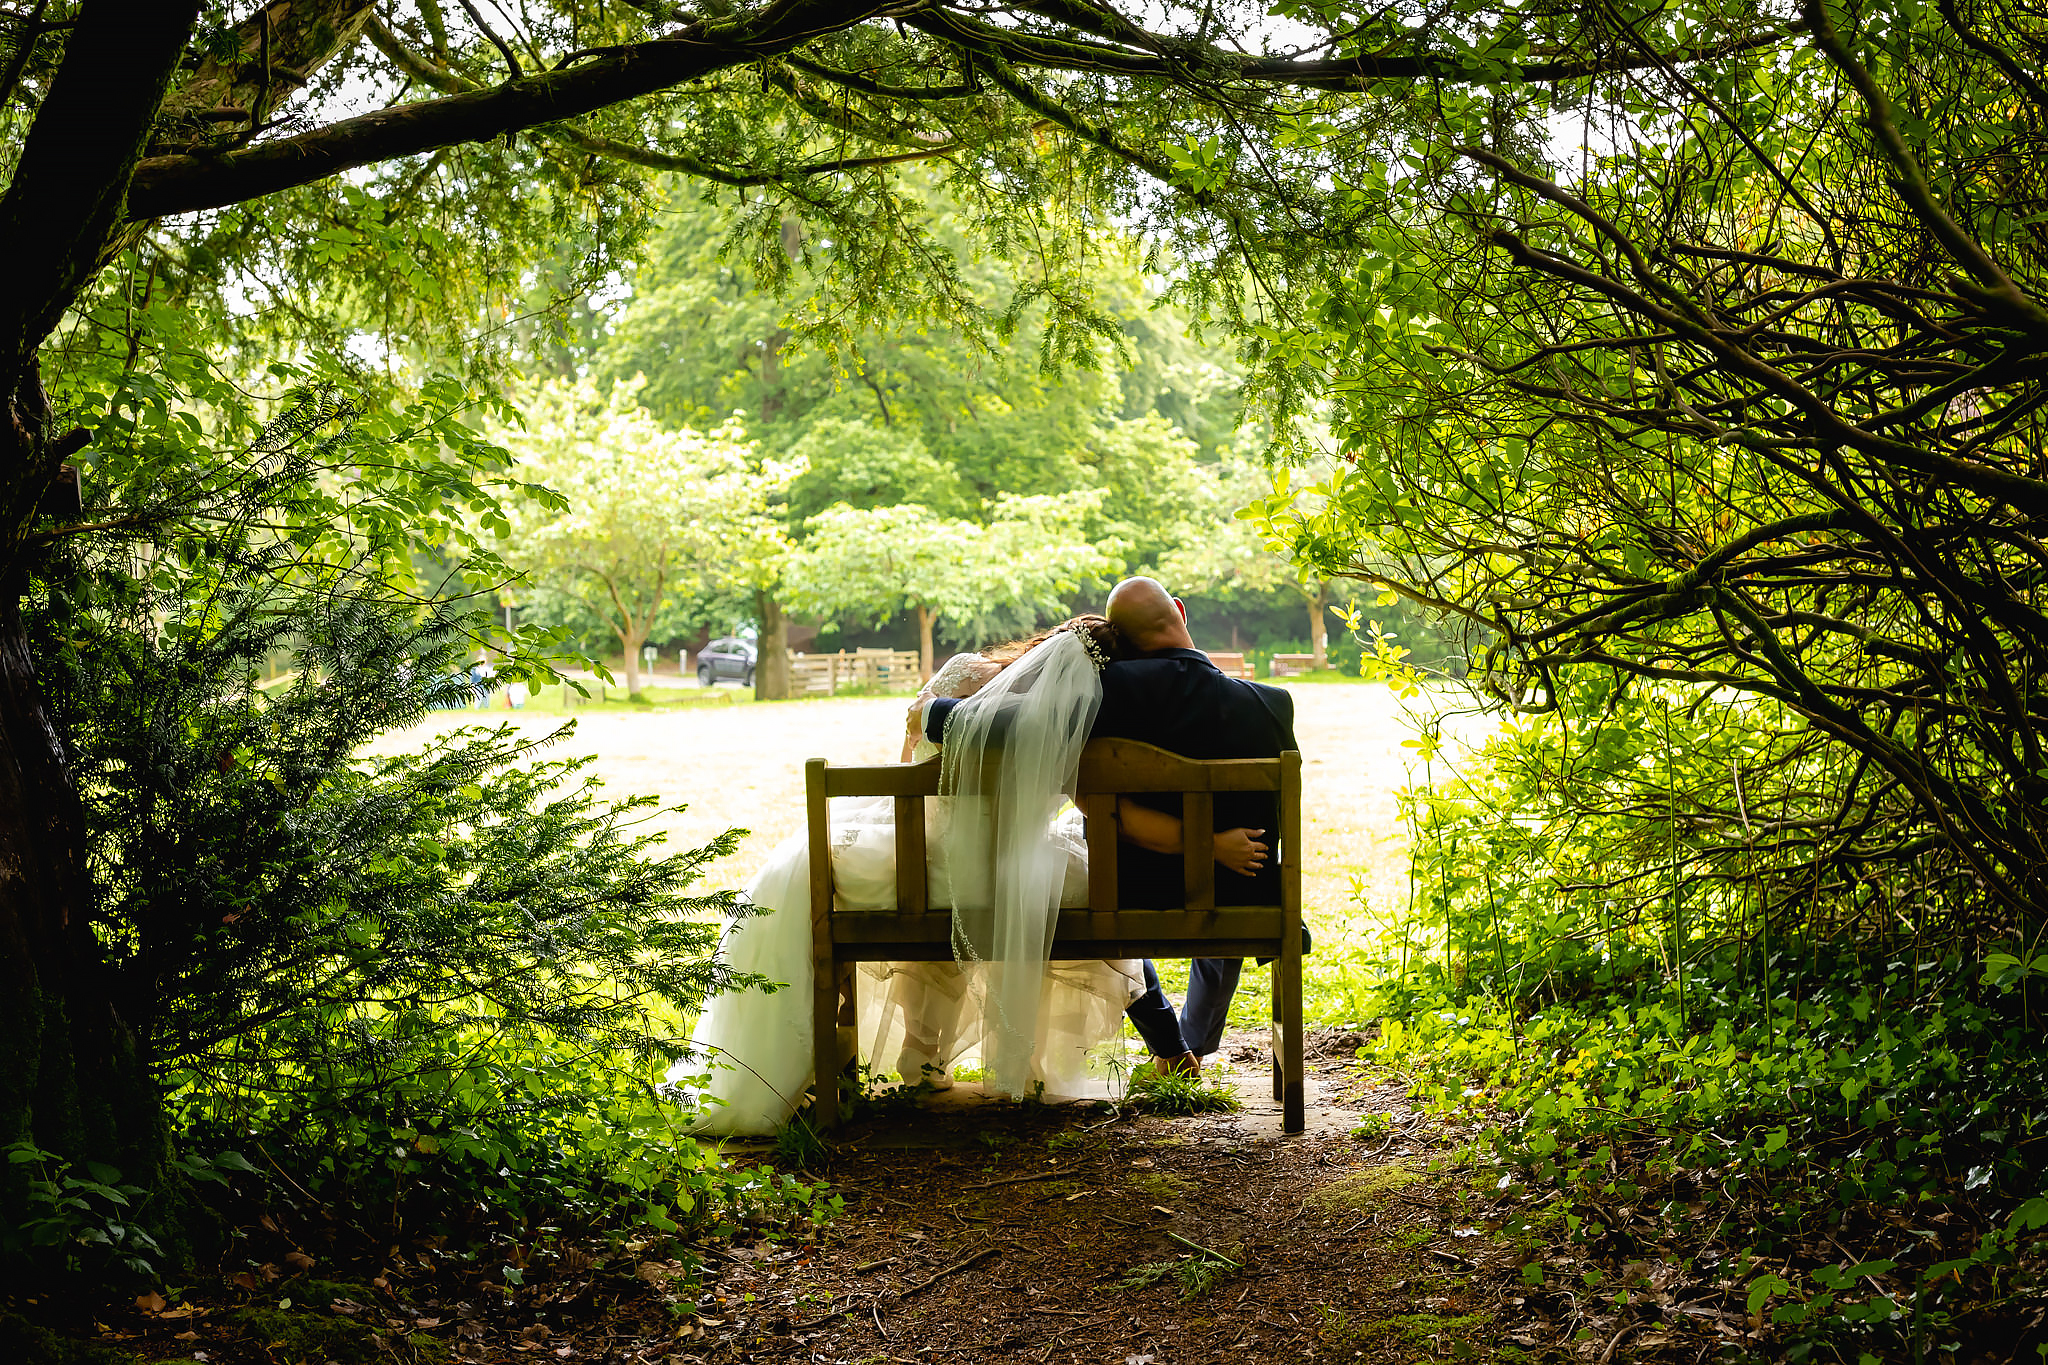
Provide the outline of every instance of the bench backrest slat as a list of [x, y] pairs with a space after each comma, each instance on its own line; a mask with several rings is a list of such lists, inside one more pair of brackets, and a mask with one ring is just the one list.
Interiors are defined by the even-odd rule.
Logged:
[[897, 907], [900, 914], [922, 915], [928, 908], [927, 860], [924, 800], [921, 796], [899, 796], [894, 799], [894, 818], [896, 843]]
[[1214, 796], [1210, 791], [1186, 791], [1182, 797], [1184, 908], [1191, 910], [1207, 910], [1215, 907], [1214, 818]]
[[1081, 794], [1108, 791], [1124, 793], [1154, 792], [1277, 791], [1281, 787], [1280, 759], [1191, 760], [1142, 742], [1119, 738], [1091, 741], [1084, 749], [1079, 766], [1078, 785]]

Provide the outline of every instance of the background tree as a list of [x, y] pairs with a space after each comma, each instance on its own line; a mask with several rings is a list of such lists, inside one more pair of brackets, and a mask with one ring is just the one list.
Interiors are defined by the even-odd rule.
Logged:
[[736, 427], [704, 433], [665, 430], [635, 400], [634, 385], [616, 384], [606, 396], [587, 383], [545, 383], [526, 397], [524, 426], [496, 432], [518, 458], [519, 475], [557, 494], [537, 506], [516, 510], [510, 525], [509, 558], [538, 576], [540, 585], [577, 600], [587, 615], [603, 622], [620, 643], [629, 695], [640, 695], [640, 648], [658, 630], [676, 628], [675, 612], [694, 587], [717, 589], [737, 582], [751, 594], [757, 574], [730, 567], [761, 558], [750, 522], [764, 513], [760, 464]]
[[[1281, 508], [1298, 509], [1306, 498], [1321, 502], [1312, 482], [1305, 489], [1290, 468], [1282, 468], [1275, 477], [1246, 463], [1234, 462], [1223, 467], [1203, 491], [1204, 517], [1189, 520], [1182, 542], [1159, 559], [1159, 570], [1179, 594], [1215, 595], [1224, 599], [1282, 591], [1306, 608], [1312, 668], [1319, 671], [1329, 668], [1328, 621], [1332, 608], [1329, 577], [1311, 565], [1304, 565], [1291, 552], [1291, 543], [1270, 533], [1270, 519]], [[1246, 508], [1258, 510], [1259, 517], [1237, 515]]]
[[792, 479], [801, 480], [805, 464], [800, 458], [735, 469], [700, 484], [692, 493], [695, 525], [701, 528], [700, 566], [704, 581], [717, 592], [742, 595], [759, 627], [754, 685], [757, 700], [783, 700], [791, 697], [787, 596], [790, 590], [788, 581], [796, 548], [785, 528], [784, 506], [791, 495]]
[[1115, 557], [1082, 538], [1079, 524], [1098, 496], [1004, 498], [988, 526], [942, 517], [915, 503], [867, 509], [837, 506], [811, 518], [801, 553], [791, 565], [792, 600], [816, 614], [883, 617], [905, 608], [915, 612], [919, 633], [921, 670], [928, 679], [935, 668], [934, 629], [943, 618], [961, 638], [971, 641], [1026, 628], [1040, 617], [1062, 611], [1065, 598], [1119, 564]]

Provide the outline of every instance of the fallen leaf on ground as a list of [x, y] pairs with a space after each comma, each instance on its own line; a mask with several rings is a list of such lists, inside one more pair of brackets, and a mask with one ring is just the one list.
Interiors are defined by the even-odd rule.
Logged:
[[151, 1313], [159, 1313], [166, 1307], [166, 1302], [161, 1295], [152, 1291], [136, 1296], [135, 1305], [140, 1310]]

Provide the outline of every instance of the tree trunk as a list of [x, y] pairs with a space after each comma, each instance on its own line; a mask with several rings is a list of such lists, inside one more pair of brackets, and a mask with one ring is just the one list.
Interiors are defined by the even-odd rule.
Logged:
[[1319, 671], [1328, 668], [1326, 619], [1327, 595], [1327, 582], [1317, 579], [1306, 596], [1310, 619], [1310, 637], [1313, 669]]
[[635, 630], [631, 628], [617, 630], [624, 647], [624, 671], [629, 699], [641, 696], [640, 675], [640, 651], [645, 642], [648, 631], [644, 625]]
[[768, 592], [756, 592], [756, 604], [761, 626], [755, 671], [755, 696], [757, 700], [784, 700], [790, 697], [790, 677], [788, 647], [788, 620], [780, 604]]
[[[27, 1140], [73, 1163], [94, 1159], [118, 1168], [124, 1179], [153, 1190], [161, 1177], [166, 1135], [163, 1112], [141, 1041], [149, 1002], [140, 999], [124, 1011], [92, 926], [93, 895], [85, 863], [83, 815], [74, 780], [37, 679], [13, 584], [0, 591], [0, 959], [0, 1147]], [[0, 1174], [0, 1219], [19, 1227], [26, 1217], [24, 1183], [36, 1166], [12, 1165]], [[151, 1226], [163, 1228], [161, 1203], [149, 1210]]]
[[[0, 275], [0, 996], [0, 1145], [28, 1140], [68, 1161], [100, 1160], [152, 1192], [162, 1183], [166, 1128], [161, 1100], [147, 1070], [147, 999], [123, 1000], [95, 932], [82, 802], [35, 667], [19, 601], [30, 585], [25, 540], [64, 454], [82, 444], [82, 433], [57, 437], [37, 370], [36, 352], [100, 267], [122, 217], [125, 190], [199, 10], [196, 0], [87, 0], [0, 198], [0, 239], [8, 242], [8, 269]], [[0, 1174], [0, 1219], [19, 1227], [34, 1165], [11, 1163]], [[154, 1199], [143, 1216], [154, 1228], [165, 1226], [168, 1200]]]
[[937, 613], [919, 603], [916, 608], [919, 632], [920, 665], [922, 678], [928, 682], [933, 676], [935, 671], [935, 656], [933, 629]]

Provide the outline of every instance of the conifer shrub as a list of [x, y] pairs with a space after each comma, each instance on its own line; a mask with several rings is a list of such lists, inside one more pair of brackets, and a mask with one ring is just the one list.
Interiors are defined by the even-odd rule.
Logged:
[[[64, 1202], [88, 1169], [26, 1142], [9, 1152], [1, 1258], [23, 1267], [145, 1276], [221, 1253], [250, 1226], [298, 1217], [363, 1246], [419, 1237], [441, 1244], [509, 1226], [628, 1226], [681, 1234], [802, 1219], [813, 1189], [764, 1171], [738, 1171], [685, 1135], [691, 1107], [660, 1079], [708, 995], [742, 983], [714, 955], [721, 919], [745, 912], [734, 893], [699, 886], [704, 866], [731, 851], [742, 830], [675, 852], [645, 826], [654, 798], [605, 799], [582, 758], [554, 756], [574, 736], [573, 722], [537, 739], [510, 727], [445, 729], [396, 754], [370, 743], [481, 695], [469, 664], [481, 644], [502, 651], [496, 680], [552, 674], [529, 641], [493, 639], [487, 599], [464, 589], [425, 593], [407, 508], [432, 493], [496, 506], [474, 473], [494, 457], [469, 449], [467, 474], [409, 448], [333, 390], [309, 390], [243, 448], [214, 458], [183, 450], [184, 498], [158, 498], [148, 518], [123, 513], [122, 494], [153, 467], [145, 450], [108, 472], [87, 515], [111, 531], [58, 539], [26, 608], [82, 802], [101, 962], [163, 1094], [165, 1147], [156, 1170], [89, 1169], [91, 1188]], [[125, 1191], [122, 1223], [154, 1235], [108, 1243], [98, 1189]], [[414, 478], [352, 500], [337, 490], [412, 459]], [[421, 422], [444, 453], [462, 432]]]

